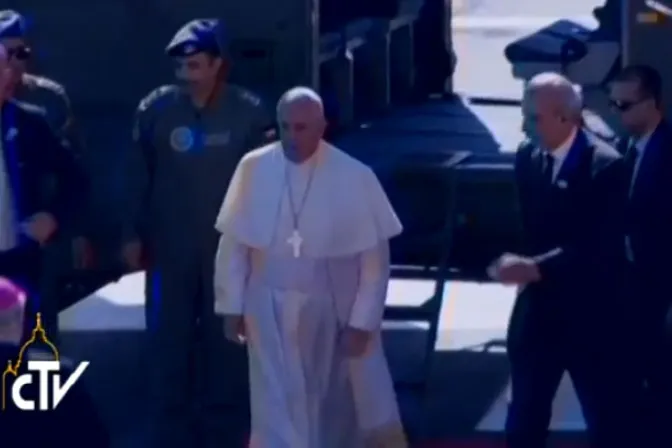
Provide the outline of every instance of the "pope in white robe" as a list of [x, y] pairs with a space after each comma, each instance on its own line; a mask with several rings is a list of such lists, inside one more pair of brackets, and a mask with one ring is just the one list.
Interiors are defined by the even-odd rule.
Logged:
[[236, 171], [215, 225], [221, 235], [215, 270], [216, 311], [226, 318], [228, 336], [245, 342], [248, 348], [252, 421], [251, 447], [259, 448], [402, 448], [407, 446], [398, 411], [392, 380], [382, 347], [380, 334], [389, 274], [389, 239], [401, 233], [402, 227], [373, 171], [322, 139], [325, 124], [321, 100], [314, 91], [298, 87], [287, 92], [277, 105], [282, 141], [257, 149], [243, 158]]

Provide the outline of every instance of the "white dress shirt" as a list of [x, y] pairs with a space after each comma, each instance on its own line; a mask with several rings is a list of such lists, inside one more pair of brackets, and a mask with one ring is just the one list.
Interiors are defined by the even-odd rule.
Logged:
[[629, 194], [632, 194], [634, 185], [637, 178], [641, 163], [644, 153], [654, 131], [652, 131], [637, 139], [631, 139], [629, 146], [633, 148], [637, 151], [637, 155], [630, 183], [630, 190]]
[[13, 248], [17, 245], [18, 241], [15, 225], [14, 207], [9, 176], [5, 161], [4, 147], [6, 144], [4, 135], [2, 135], [2, 124], [0, 121], [0, 252], [4, 252]]
[[553, 175], [552, 179], [554, 183], [555, 182], [559, 173], [561, 170], [567, 156], [573, 145], [577, 135], [579, 129], [574, 129], [567, 139], [559, 146], [557, 148], [550, 150], [545, 150], [545, 153], [549, 154], [554, 160], [553, 171]]
[[[637, 153], [630, 182], [629, 196], [632, 196], [635, 184], [643, 157], [649, 142], [655, 129], [654, 130], [636, 139], [630, 139], [629, 147], [634, 149]], [[627, 259], [631, 262], [635, 261], [634, 252], [632, 248], [631, 239], [629, 235], [625, 235], [625, 250]]]

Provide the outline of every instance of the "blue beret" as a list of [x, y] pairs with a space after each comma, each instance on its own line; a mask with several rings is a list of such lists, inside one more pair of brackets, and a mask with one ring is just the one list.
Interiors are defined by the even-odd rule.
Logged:
[[165, 49], [167, 55], [174, 57], [185, 57], [202, 52], [205, 52], [216, 55], [223, 55], [225, 46], [223, 27], [218, 19], [198, 19], [189, 22], [179, 29]]
[[26, 32], [26, 22], [24, 17], [16, 11], [10, 10], [0, 11], [0, 38], [21, 38], [25, 36]]

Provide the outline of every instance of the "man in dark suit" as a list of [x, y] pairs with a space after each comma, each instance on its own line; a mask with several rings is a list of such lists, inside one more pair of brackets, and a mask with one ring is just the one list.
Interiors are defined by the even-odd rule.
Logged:
[[[12, 73], [8, 85], [8, 95], [17, 100], [34, 106], [42, 112], [55, 134], [61, 141], [82, 164], [84, 155], [82, 140], [75, 123], [70, 100], [64, 86], [47, 77], [28, 72], [28, 66], [34, 51], [28, 40], [28, 20], [19, 12], [12, 10], [2, 10], [0, 14], [0, 42], [7, 50]], [[74, 263], [69, 266], [60, 261], [61, 269], [72, 268], [83, 269], [92, 265], [92, 249], [89, 240], [82, 235], [86, 230], [86, 213], [81, 218], [82, 223], [70, 231], [73, 235], [71, 248], [62, 252], [69, 252]], [[83, 213], [87, 210], [82, 208]]]
[[642, 355], [641, 364], [650, 414], [646, 420], [654, 425], [647, 432], [656, 438], [651, 446], [672, 446], [672, 437], [668, 429], [672, 419], [672, 293], [669, 282], [672, 251], [672, 203], [669, 196], [672, 191], [672, 126], [664, 119], [662, 109], [662, 83], [660, 75], [651, 67], [638, 65], [625, 68], [611, 85], [610, 95], [613, 108], [619, 113], [627, 134], [623, 140], [623, 150], [629, 174], [621, 195], [625, 200], [625, 227], [622, 243], [626, 272], [624, 278], [628, 280], [632, 313], [639, 316], [638, 330], [631, 330], [640, 337], [639, 351]]
[[[40, 112], [6, 97], [8, 81], [12, 75], [6, 49], [0, 44], [0, 155], [0, 256], [0, 275], [8, 277], [34, 292], [40, 277], [41, 248], [55, 237], [59, 231], [69, 228], [72, 220], [76, 219], [78, 207], [85, 202], [87, 186], [86, 178], [70, 152], [59, 141]], [[45, 303], [46, 309], [41, 306], [37, 294], [32, 293], [29, 302], [29, 316], [33, 316], [38, 311], [42, 311], [47, 325], [50, 329], [55, 327], [57, 312]]]
[[580, 92], [565, 78], [555, 73], [545, 73], [533, 78], [526, 88], [523, 104], [526, 131], [532, 140], [522, 144], [517, 154], [515, 169], [526, 248], [524, 255], [505, 254], [490, 267], [490, 275], [502, 283], [518, 285], [520, 290], [509, 324], [507, 343], [511, 369], [512, 397], [506, 423], [508, 446], [512, 448], [539, 448], [545, 446], [555, 393], [565, 371], [569, 372], [581, 403], [592, 445], [599, 448], [614, 448], [629, 440], [627, 415], [636, 394], [636, 380], [620, 367], [615, 346], [619, 347], [625, 313], [623, 302], [612, 288], [610, 278], [616, 267], [610, 261], [617, 250], [618, 230], [610, 223], [618, 214], [618, 201], [613, 192], [619, 186], [624, 175], [622, 160], [615, 149], [583, 132], [581, 118], [582, 100]]
[[[13, 382], [17, 375], [25, 374], [27, 363], [34, 360], [49, 361], [58, 359], [61, 365], [59, 373], [63, 382], [73, 374], [72, 363], [60, 357], [55, 348], [48, 345], [49, 339], [39, 322], [33, 331], [34, 341], [23, 347], [19, 345], [21, 339], [26, 298], [24, 292], [10, 281], [0, 277], [0, 366], [2, 389], [0, 393], [0, 436], [4, 446], [42, 447], [61, 443], [73, 448], [105, 448], [109, 446], [109, 435], [81, 379], [75, 383], [55, 409], [47, 411], [24, 411], [16, 407], [11, 392]], [[35, 380], [30, 384], [21, 389], [22, 398], [37, 401], [41, 392]]]

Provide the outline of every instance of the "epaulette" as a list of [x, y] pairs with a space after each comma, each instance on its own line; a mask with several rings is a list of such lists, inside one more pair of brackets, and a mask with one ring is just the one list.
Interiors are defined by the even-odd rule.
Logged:
[[151, 92], [145, 97], [141, 100], [138, 106], [138, 112], [143, 112], [155, 107], [160, 103], [174, 97], [179, 91], [178, 86], [174, 85], [164, 85], [155, 89]]
[[46, 90], [58, 95], [63, 95], [66, 93], [64, 87], [60, 84], [55, 81], [45, 77], [32, 74], [25, 74], [22, 78], [22, 82], [25, 87], [29, 89], [37, 90], [39, 89]]

